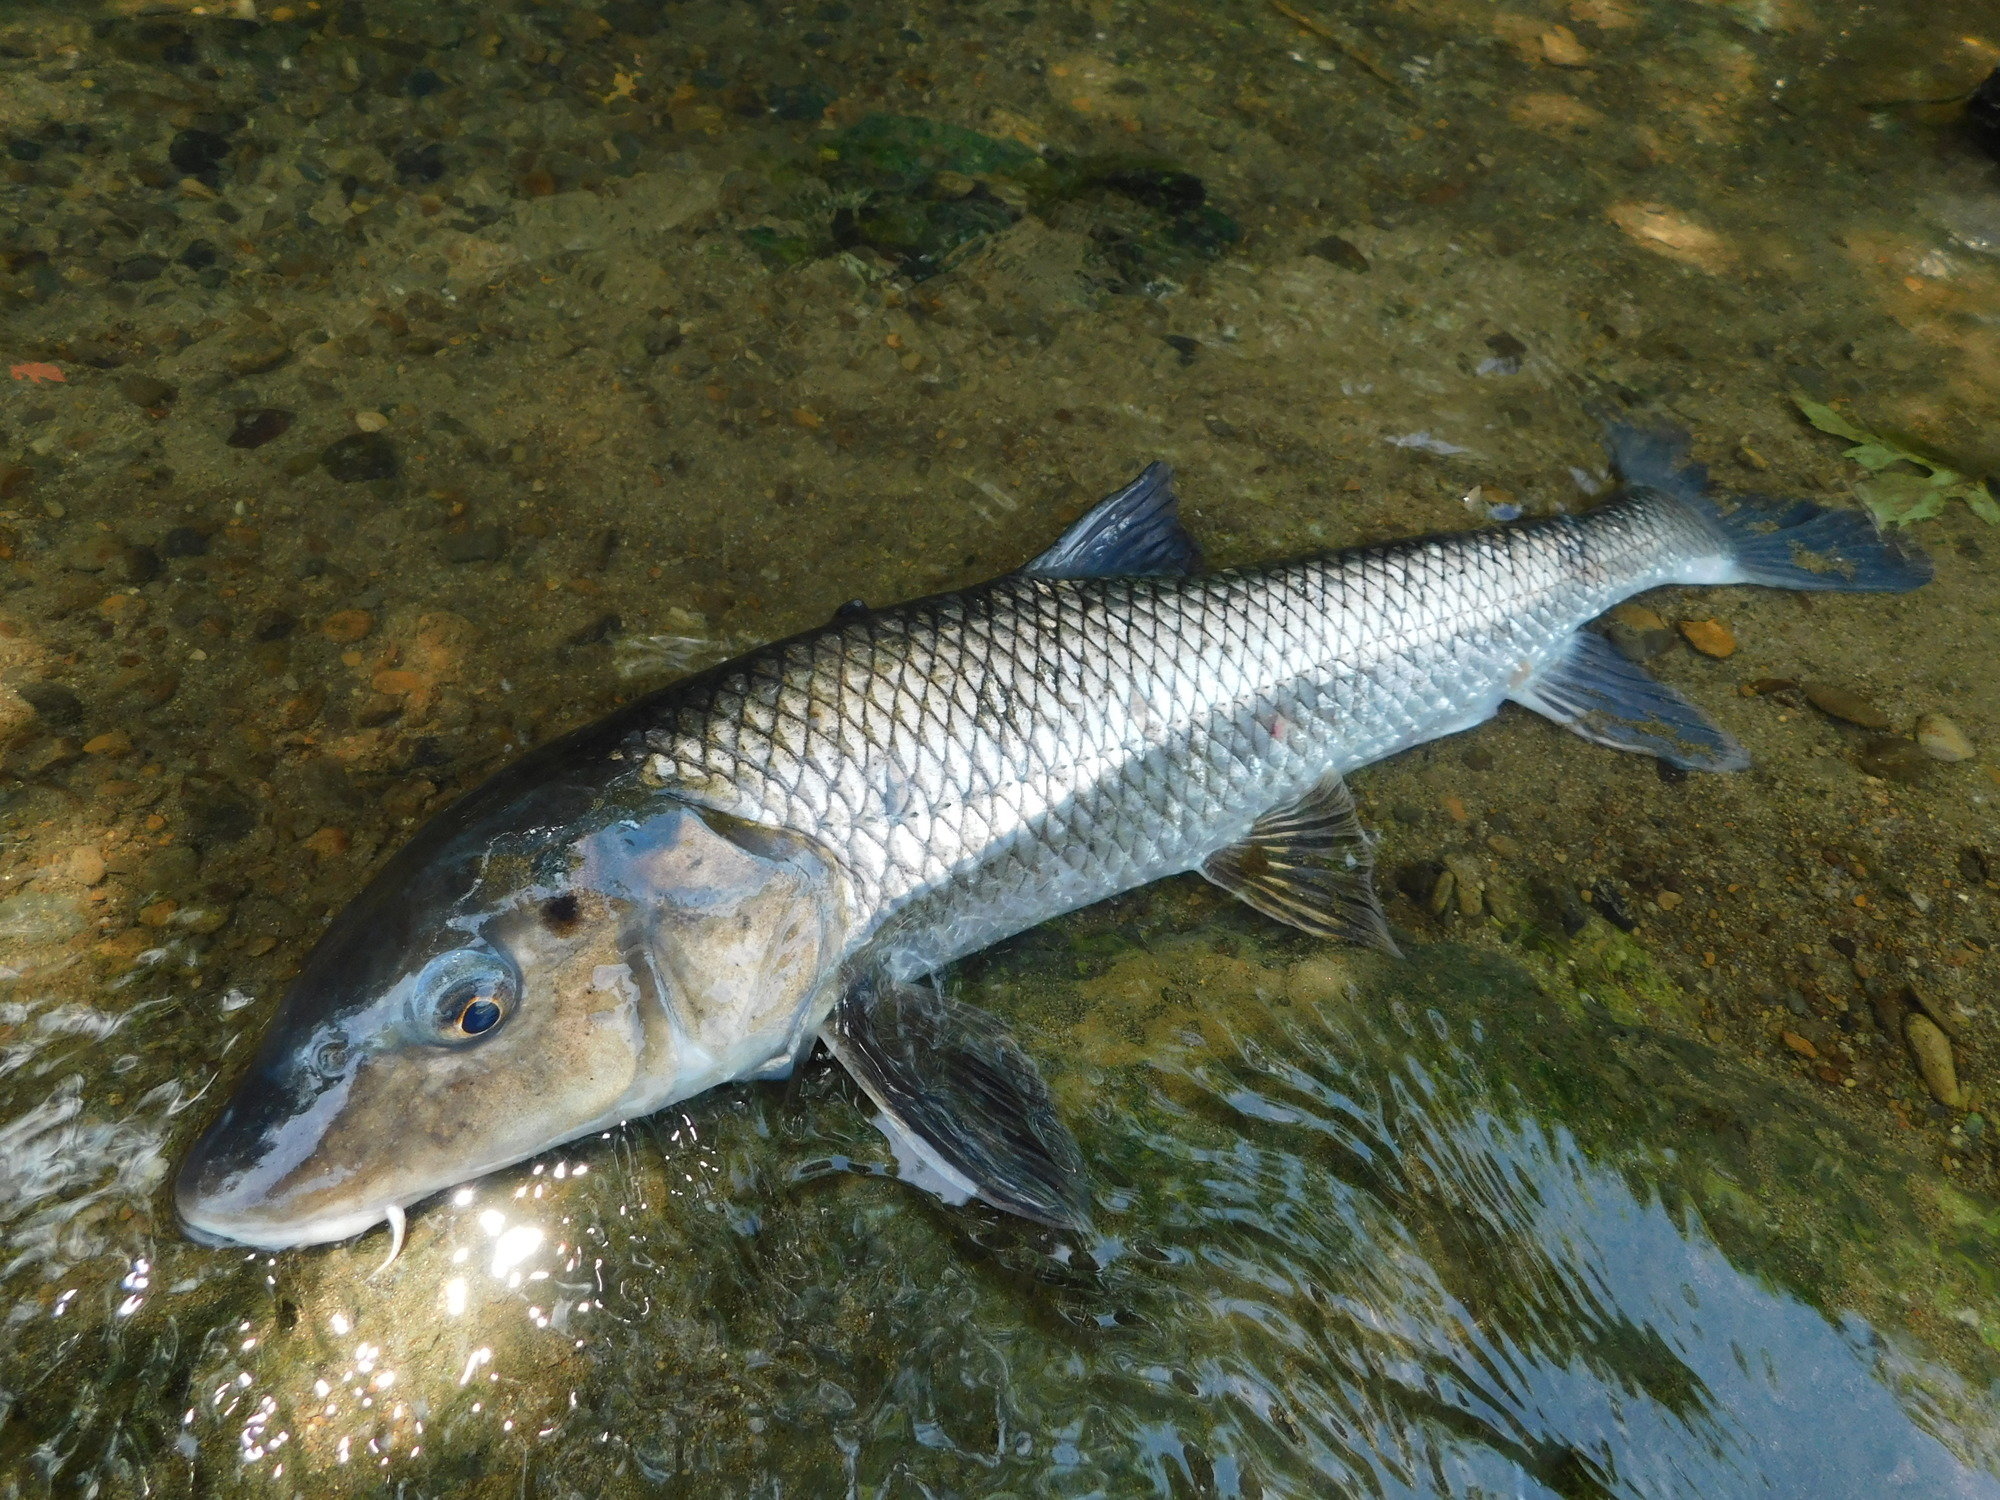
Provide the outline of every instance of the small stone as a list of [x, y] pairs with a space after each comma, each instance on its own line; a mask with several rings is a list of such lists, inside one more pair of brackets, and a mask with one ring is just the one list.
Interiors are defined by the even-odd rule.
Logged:
[[1365, 273], [1371, 270], [1371, 263], [1365, 254], [1351, 242], [1337, 235], [1331, 235], [1323, 238], [1309, 247], [1309, 253], [1341, 268], [1356, 273]]
[[86, 740], [82, 746], [84, 753], [91, 755], [114, 757], [130, 753], [133, 747], [129, 734], [122, 730], [111, 730]]
[[357, 698], [350, 711], [351, 720], [358, 728], [372, 728], [391, 722], [402, 714], [404, 706], [401, 700], [382, 692], [370, 692]]
[[324, 619], [320, 628], [322, 634], [331, 640], [340, 643], [350, 643], [363, 639], [373, 630], [375, 623], [374, 616], [367, 611], [359, 609], [348, 609], [335, 612]]
[[1457, 909], [1460, 915], [1468, 918], [1478, 916], [1484, 908], [1484, 876], [1477, 861], [1468, 855], [1460, 853], [1445, 856], [1444, 862], [1448, 873], [1454, 878]]
[[1452, 871], [1445, 869], [1438, 874], [1429, 894], [1427, 907], [1432, 916], [1441, 918], [1452, 906], [1456, 888], [1456, 878]]
[[157, 279], [167, 267], [168, 261], [162, 256], [151, 254], [140, 254], [122, 259], [113, 265], [110, 274], [112, 280], [130, 283], [146, 282]]
[[254, 640], [267, 643], [285, 638], [296, 629], [298, 622], [295, 617], [281, 609], [271, 608], [260, 612], [251, 622], [251, 635]]
[[0, 900], [0, 938], [25, 945], [36, 945], [60, 942], [85, 930], [90, 919], [82, 902], [72, 896], [30, 889]]
[[1891, 736], [1879, 736], [1869, 740], [1856, 754], [1856, 765], [1867, 774], [1885, 780], [1908, 784], [1914, 784], [1923, 780], [1935, 769], [1937, 762], [1913, 741]]
[[1737, 641], [1728, 625], [1716, 619], [1711, 618], [1705, 620], [1681, 621], [1678, 628], [1693, 648], [1702, 654], [1715, 658], [1725, 658], [1737, 651]]
[[1468, 745], [1461, 756], [1461, 761], [1470, 770], [1481, 772], [1491, 771], [1496, 763], [1491, 751], [1478, 744]]
[[81, 845], [71, 850], [67, 862], [68, 874], [84, 886], [96, 886], [106, 877], [106, 864], [102, 854], [95, 846]]
[[385, 430], [389, 425], [388, 419], [381, 411], [365, 410], [355, 413], [354, 420], [356, 428], [362, 433], [376, 433]]
[[265, 373], [285, 363], [292, 351], [289, 342], [274, 332], [257, 331], [242, 335], [230, 341], [223, 351], [223, 366], [230, 374], [241, 377]]
[[346, 853], [351, 843], [350, 835], [343, 827], [327, 826], [320, 829], [303, 841], [305, 847], [321, 857], [333, 857]]
[[406, 669], [385, 669], [375, 673], [371, 680], [372, 687], [379, 693], [397, 696], [408, 696], [419, 692], [424, 686], [424, 679], [419, 673]]
[[1957, 1078], [1951, 1046], [1945, 1034], [1926, 1016], [1911, 1014], [1904, 1021], [1905, 1039], [1927, 1088], [1938, 1102], [1952, 1109], [1963, 1108], [1964, 1101]]
[[129, 585], [143, 585], [157, 579], [162, 569], [162, 562], [159, 554], [153, 549], [142, 545], [124, 544], [117, 549], [111, 570], [118, 580]]
[[231, 145], [227, 137], [212, 131], [191, 128], [179, 131], [171, 140], [168, 150], [168, 161], [180, 174], [194, 178], [212, 188], [218, 185], [221, 166], [231, 152]]
[[1655, 611], [1643, 605], [1627, 601], [1610, 611], [1611, 620], [1640, 631], [1663, 631], [1668, 628], [1667, 621]]
[[225, 440], [227, 446], [240, 449], [254, 449], [262, 446], [282, 435], [291, 427], [296, 415], [288, 410], [273, 408], [241, 409], [235, 413], [231, 431]]
[[331, 477], [340, 482], [351, 483], [394, 479], [401, 469], [395, 444], [379, 433], [363, 431], [350, 434], [328, 445], [319, 457], [321, 465]]
[[198, 529], [188, 526], [177, 526], [168, 530], [162, 538], [159, 550], [163, 556], [171, 558], [185, 558], [204, 556], [209, 550], [208, 536]]
[[497, 525], [474, 526], [463, 533], [445, 536], [440, 545], [440, 553], [447, 563], [497, 562], [504, 556], [506, 548], [506, 534], [504, 528]]
[[1786, 1046], [1800, 1055], [1809, 1059], [1818, 1059], [1820, 1055], [1818, 1048], [1811, 1040], [1797, 1033], [1787, 1031], [1781, 1034], [1781, 1039]]
[[1975, 748], [1961, 729], [1952, 721], [1940, 714], [1925, 714], [1918, 719], [1915, 728], [1916, 743], [1933, 759], [1944, 762], [1959, 762], [1971, 759], [1976, 753]]
[[137, 406], [150, 409], [162, 408], [173, 402], [179, 394], [177, 386], [152, 376], [135, 372], [121, 377], [117, 384], [120, 394]]
[[1803, 690], [1805, 698], [1815, 707], [1832, 717], [1865, 729], [1884, 731], [1891, 727], [1890, 716], [1859, 695], [1833, 685], [1818, 683], [1807, 683]]
[[1591, 54], [1568, 27], [1556, 24], [1543, 33], [1539, 40], [1543, 58], [1552, 66], [1568, 68], [1589, 66]]
[[15, 690], [35, 711], [38, 717], [55, 729], [73, 729], [83, 721], [83, 703], [72, 690], [52, 682], [29, 682], [17, 686]]
[[1657, 893], [1654, 899], [1655, 904], [1660, 910], [1670, 912], [1678, 908], [1683, 903], [1683, 897], [1678, 893], [1668, 890]]
[[139, 914], [140, 922], [145, 926], [157, 929], [167, 925], [179, 908], [177, 901], [163, 898], [142, 908]]
[[1489, 836], [1486, 841], [1488, 848], [1497, 855], [1511, 859], [1519, 856], [1521, 847], [1518, 841], [1506, 834], [1495, 834]]

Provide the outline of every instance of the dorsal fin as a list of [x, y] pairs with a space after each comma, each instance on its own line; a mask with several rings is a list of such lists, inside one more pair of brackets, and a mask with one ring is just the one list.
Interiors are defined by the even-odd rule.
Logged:
[[1345, 938], [1400, 957], [1372, 884], [1372, 841], [1360, 825], [1352, 797], [1338, 773], [1329, 773], [1304, 798], [1266, 813], [1241, 843], [1216, 852], [1200, 868], [1205, 877], [1265, 914], [1316, 936]]
[[1020, 570], [1029, 577], [1070, 578], [1179, 575], [1197, 571], [1201, 565], [1200, 550], [1180, 525], [1170, 466], [1156, 460], [1126, 486], [1106, 497], [1070, 527], [1055, 544]]

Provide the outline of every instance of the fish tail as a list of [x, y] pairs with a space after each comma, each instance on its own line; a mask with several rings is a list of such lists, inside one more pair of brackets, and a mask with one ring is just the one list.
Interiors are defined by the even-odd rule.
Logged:
[[1690, 459], [1688, 437], [1678, 430], [1610, 424], [1605, 435], [1618, 469], [1630, 490], [1665, 497], [1698, 519], [1719, 544], [1719, 566], [1685, 582], [1743, 583], [1802, 590], [1903, 592], [1919, 587], [1934, 577], [1932, 562], [1922, 551], [1882, 531], [1865, 511], [1825, 507], [1809, 501], [1753, 496], [1717, 497], [1709, 485], [1706, 467]]

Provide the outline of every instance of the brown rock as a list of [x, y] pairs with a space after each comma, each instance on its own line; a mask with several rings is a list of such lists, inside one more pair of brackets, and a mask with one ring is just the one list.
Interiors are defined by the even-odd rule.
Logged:
[[326, 617], [321, 626], [321, 633], [331, 640], [341, 643], [357, 642], [370, 634], [375, 625], [375, 619], [367, 610], [349, 609], [336, 612]]
[[85, 886], [93, 886], [101, 882], [106, 874], [106, 862], [97, 847], [88, 845], [79, 845], [71, 851], [67, 862], [69, 874]]
[[352, 843], [348, 831], [343, 828], [328, 826], [320, 829], [303, 841], [305, 847], [317, 855], [324, 857], [337, 856], [346, 853]]
[[149, 904], [140, 911], [139, 916], [141, 923], [147, 927], [157, 929], [167, 925], [179, 908], [178, 903], [170, 899], [162, 899]]
[[1928, 1089], [1939, 1102], [1951, 1108], [1964, 1108], [1964, 1099], [1957, 1078], [1950, 1043], [1942, 1031], [1926, 1016], [1912, 1014], [1905, 1019], [1905, 1039]]
[[1858, 767], [1868, 775], [1905, 784], [1915, 784], [1927, 778], [1935, 769], [1938, 763], [1913, 741], [1892, 736], [1879, 736], [1870, 739], [1856, 754], [1855, 760]]
[[1737, 651], [1737, 641], [1728, 625], [1716, 619], [1678, 622], [1681, 632], [1693, 648], [1705, 655], [1716, 658], [1725, 658]]
[[121, 730], [113, 730], [97, 735], [84, 742], [82, 749], [86, 754], [108, 756], [120, 756], [130, 753], [133, 747], [129, 734]]
[[1890, 729], [1891, 721], [1887, 714], [1865, 699], [1842, 688], [1822, 683], [1808, 683], [1803, 689], [1805, 697], [1815, 707], [1832, 717], [1863, 728], [1880, 731]]

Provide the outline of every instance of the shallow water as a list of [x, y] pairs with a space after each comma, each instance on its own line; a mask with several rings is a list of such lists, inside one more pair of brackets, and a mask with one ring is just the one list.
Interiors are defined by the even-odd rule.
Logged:
[[[1787, 0], [1355, 5], [305, 4], [13, 6], [0, 26], [0, 752], [0, 1495], [1984, 1495], [2000, 1489], [1994, 1136], [1985, 1116], [2000, 922], [1996, 534], [1958, 477], [2000, 471], [2000, 172], [1958, 127], [1959, 98], [2000, 60], [1990, 7], [1948, 0], [1915, 14]], [[1912, 533], [1939, 561], [1935, 585], [1897, 600], [1683, 589], [1649, 599], [1668, 623], [1720, 619], [1737, 645], [1721, 659], [1673, 643], [1652, 663], [1752, 748], [1752, 772], [1674, 780], [1519, 714], [1357, 777], [1407, 964], [1292, 940], [1196, 881], [1166, 883], [1013, 940], [951, 980], [1014, 1024], [1075, 1127], [1096, 1186], [1094, 1235], [1057, 1237], [901, 1185], [854, 1087], [823, 1061], [789, 1084], [731, 1088], [473, 1185], [415, 1213], [402, 1257], [378, 1272], [387, 1236], [271, 1257], [182, 1241], [165, 1187], [319, 928], [416, 823], [526, 745], [752, 642], [1011, 567], [1150, 458], [1174, 462], [1190, 525], [1219, 564], [1585, 505], [1605, 482], [1593, 412], [1629, 408], [1682, 421], [1726, 487], [1887, 503], [1839, 442], [1799, 420], [1801, 394], [1950, 467]], [[1918, 1002], [1948, 1030], [1964, 1094], [1947, 1106], [1918, 1077], [1900, 1031]], [[1977, 752], [1950, 764], [1897, 752], [1919, 713], [1947, 713]], [[1836, 685], [1880, 710], [1886, 731], [1828, 717], [1795, 684]]]

